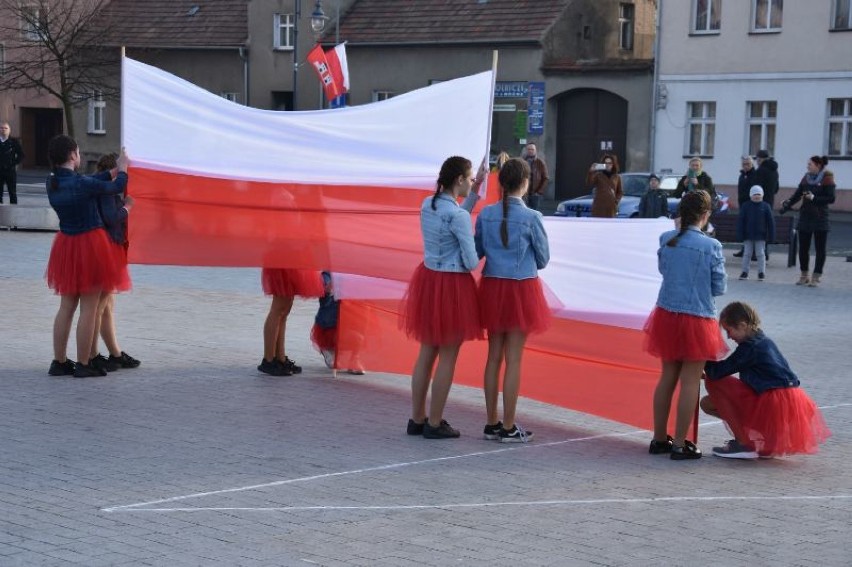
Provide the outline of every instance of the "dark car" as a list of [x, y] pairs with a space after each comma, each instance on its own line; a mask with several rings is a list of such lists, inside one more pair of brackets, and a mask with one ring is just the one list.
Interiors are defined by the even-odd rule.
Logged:
[[[638, 218], [638, 209], [641, 198], [648, 190], [649, 186], [648, 173], [632, 173], [620, 173], [624, 195], [619, 203], [617, 218]], [[559, 203], [554, 214], [555, 216], [590, 217], [593, 195], [589, 194], [581, 197], [563, 201]], [[659, 174], [661, 182], [660, 186], [666, 193], [670, 194], [674, 191], [681, 176], [670, 174]], [[723, 193], [718, 193], [719, 201], [717, 212], [727, 212], [729, 197]], [[680, 200], [669, 196], [668, 201], [669, 214], [675, 216]]]

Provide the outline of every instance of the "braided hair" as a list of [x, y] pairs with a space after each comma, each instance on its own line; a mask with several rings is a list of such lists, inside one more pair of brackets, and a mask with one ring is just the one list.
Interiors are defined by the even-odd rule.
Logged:
[[63, 164], [68, 162], [71, 158], [71, 154], [78, 149], [78, 145], [74, 139], [65, 135], [58, 135], [50, 140], [48, 146], [48, 157], [53, 173], [50, 180], [50, 189], [55, 191], [58, 187], [58, 181], [55, 174], [56, 170]]
[[431, 203], [431, 208], [436, 211], [436, 199], [442, 191], [451, 189], [455, 183], [459, 176], [465, 176], [469, 174], [472, 168], [472, 162], [466, 158], [458, 156], [453, 156], [446, 159], [442, 165], [436, 184], [436, 190]]
[[508, 236], [507, 217], [509, 205], [508, 196], [516, 196], [522, 189], [525, 181], [528, 181], [530, 177], [530, 167], [525, 160], [518, 158], [512, 158], [505, 163], [500, 170], [498, 178], [503, 191], [502, 200], [503, 216], [500, 229], [501, 240], [504, 248], [508, 248], [509, 241]]
[[696, 190], [685, 193], [680, 202], [678, 209], [681, 225], [680, 231], [666, 243], [666, 246], [675, 247], [680, 237], [684, 235], [690, 226], [697, 225], [704, 214], [712, 210], [712, 201], [708, 192], [701, 190]]
[[760, 330], [761, 321], [755, 309], [750, 305], [744, 302], [736, 301], [728, 304], [721, 312], [719, 317], [720, 323], [729, 326], [734, 327], [745, 322], [751, 332], [756, 332]]

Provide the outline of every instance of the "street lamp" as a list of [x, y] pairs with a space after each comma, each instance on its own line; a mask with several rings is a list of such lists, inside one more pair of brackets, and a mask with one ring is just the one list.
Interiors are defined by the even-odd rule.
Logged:
[[318, 35], [321, 34], [325, 27], [327, 20], [329, 19], [325, 14], [322, 8], [321, 0], [317, 0], [315, 6], [314, 10], [311, 15], [310, 21], [313, 32]]
[[[326, 15], [322, 7], [322, 0], [316, 0], [315, 8], [311, 16], [311, 26], [314, 33], [318, 35], [323, 32], [327, 23], [330, 18]], [[339, 31], [340, 9], [340, 0], [336, 0], [336, 6], [335, 29], [335, 44], [339, 43]]]

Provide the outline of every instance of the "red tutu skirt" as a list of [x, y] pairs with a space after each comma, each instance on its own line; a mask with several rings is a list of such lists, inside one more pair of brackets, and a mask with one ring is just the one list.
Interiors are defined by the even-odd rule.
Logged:
[[722, 335], [716, 318], [708, 318], [673, 312], [657, 307], [651, 313], [644, 326], [644, 350], [653, 356], [666, 361], [696, 361], [719, 360], [727, 353], [729, 349]]
[[323, 296], [325, 292], [322, 278], [320, 272], [308, 270], [262, 268], [261, 281], [263, 290], [266, 295], [285, 297], [293, 297], [298, 296], [306, 298], [318, 298]]
[[484, 338], [480, 322], [476, 283], [471, 273], [447, 272], [435, 271], [427, 268], [421, 263], [415, 271], [405, 294], [401, 311], [400, 326], [408, 336], [428, 345], [444, 345], [457, 344], [467, 340]]
[[99, 228], [75, 235], [68, 235], [61, 232], [57, 233], [52, 246], [45, 274], [48, 286], [60, 295], [78, 295], [96, 292], [128, 291], [131, 287], [131, 282], [127, 268], [127, 257], [123, 247], [113, 242], [104, 229]]
[[335, 350], [337, 341], [337, 328], [323, 328], [316, 324], [314, 324], [311, 330], [310, 337], [313, 345], [317, 351], [330, 350]]
[[491, 277], [482, 277], [479, 288], [479, 302], [482, 325], [489, 333], [500, 333], [512, 331], [520, 331], [530, 335], [543, 332], [550, 326], [551, 312], [546, 301], [541, 283], [538, 277], [520, 280]]
[[809, 454], [817, 452], [819, 444], [823, 443], [831, 434], [819, 409], [810, 397], [799, 387], [773, 389], [759, 394], [741, 380], [731, 376], [704, 382], [712, 402], [736, 439], [741, 443], [753, 446], [761, 456], [781, 456], [793, 454]]

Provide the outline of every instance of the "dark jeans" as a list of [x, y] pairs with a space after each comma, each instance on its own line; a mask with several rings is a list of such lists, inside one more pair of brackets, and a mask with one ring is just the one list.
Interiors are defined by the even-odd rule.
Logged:
[[812, 237], [813, 237], [815, 248], [815, 255], [814, 274], [822, 274], [826, 258], [827, 242], [828, 231], [802, 232], [801, 230], [798, 234], [799, 242], [799, 256], [800, 268], [802, 272], [807, 272], [809, 268], [810, 255], [809, 255]]
[[11, 204], [17, 204], [16, 181], [16, 173], [15, 169], [10, 171], [0, 171], [0, 204], [3, 200], [4, 186], [8, 187]]
[[541, 206], [542, 195], [532, 194], [528, 194], [528, 207], [534, 210], [539, 211]]

